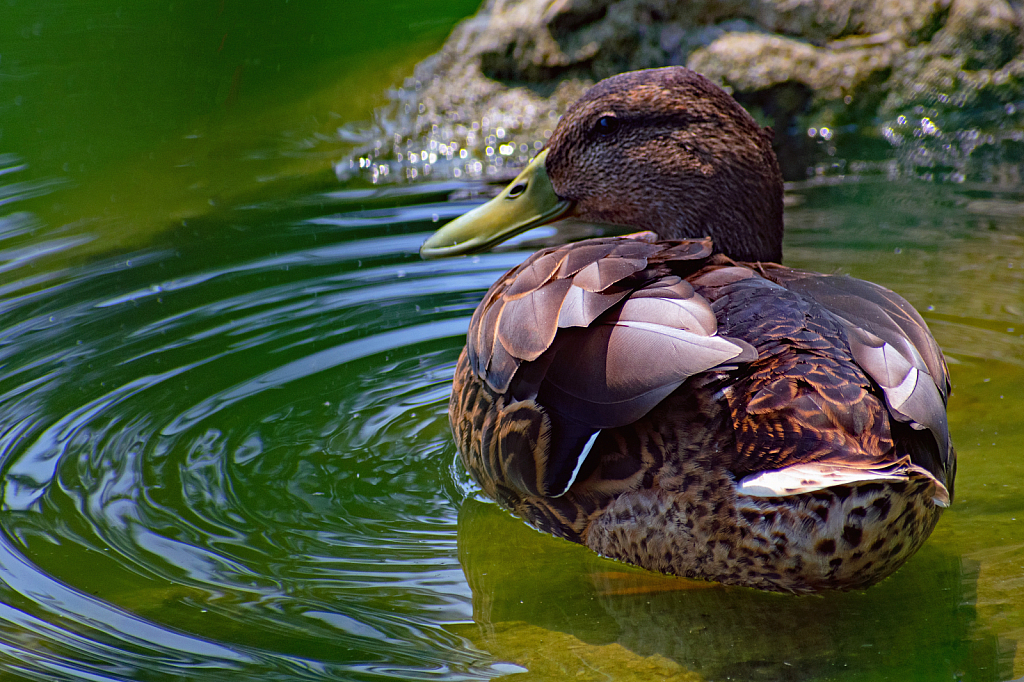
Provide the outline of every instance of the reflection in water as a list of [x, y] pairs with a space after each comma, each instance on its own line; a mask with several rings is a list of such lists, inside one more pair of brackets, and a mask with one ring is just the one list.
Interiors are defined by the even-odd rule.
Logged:
[[[709, 679], [771, 680], [828, 680], [841, 673], [844, 679], [958, 679], [967, 671], [976, 671], [970, 679], [1003, 680], [1012, 673], [994, 634], [978, 626], [974, 603], [978, 566], [962, 567], [959, 559], [931, 546], [893, 578], [866, 592], [800, 596], [779, 595], [653, 575], [591, 555], [585, 550], [533, 531], [490, 504], [468, 499], [459, 515], [459, 557], [473, 592], [474, 614], [482, 647], [503, 648], [516, 628], [528, 625], [568, 634], [592, 646], [618, 643], [641, 658], [662, 657]], [[583, 611], [561, 607], [585, 604]]]

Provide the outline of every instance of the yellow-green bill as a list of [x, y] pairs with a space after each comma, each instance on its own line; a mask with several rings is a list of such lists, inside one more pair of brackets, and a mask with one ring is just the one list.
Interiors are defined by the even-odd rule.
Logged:
[[560, 198], [555, 192], [547, 175], [545, 163], [548, 150], [544, 150], [496, 197], [487, 203], [476, 208], [444, 226], [430, 237], [421, 247], [420, 254], [425, 259], [435, 258], [479, 252], [534, 227], [555, 221], [571, 210], [573, 202]]

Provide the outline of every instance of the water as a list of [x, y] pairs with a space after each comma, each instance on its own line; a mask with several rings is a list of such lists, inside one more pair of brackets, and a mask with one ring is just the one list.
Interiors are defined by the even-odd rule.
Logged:
[[[436, 224], [464, 212], [489, 185], [450, 179], [373, 187], [362, 175], [339, 184], [330, 165], [346, 149], [335, 128], [366, 117], [384, 89], [440, 44], [452, 22], [475, 7], [389, 5], [409, 22], [277, 3], [254, 7], [138, 4], [128, 11], [13, 5], [17, 21], [2, 23], [19, 41], [0, 55], [0, 98], [0, 273], [0, 678], [35, 680], [317, 679], [478, 680], [516, 674], [523, 680], [1007, 680], [1024, 675], [1024, 431], [1024, 189], [1015, 184], [937, 184], [870, 174], [790, 185], [786, 261], [793, 266], [848, 272], [898, 290], [921, 310], [950, 361], [954, 384], [949, 420], [961, 460], [956, 500], [923, 550], [892, 578], [863, 593], [798, 598], [717, 587], [677, 590], [678, 582], [622, 566], [534, 531], [478, 496], [457, 466], [445, 414], [450, 379], [470, 314], [489, 284], [540, 244], [600, 231], [575, 224], [535, 233], [503, 252], [449, 261], [421, 262], [417, 247]], [[74, 40], [62, 60], [44, 61], [48, 48]], [[243, 37], [230, 59], [221, 59], [234, 35]], [[51, 88], [54, 74], [80, 89]], [[11, 114], [32, 102], [32, 116]]]

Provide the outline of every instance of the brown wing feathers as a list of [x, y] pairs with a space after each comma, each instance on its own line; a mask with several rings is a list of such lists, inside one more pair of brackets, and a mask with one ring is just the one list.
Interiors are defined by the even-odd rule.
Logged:
[[868, 392], [872, 383], [852, 361], [840, 325], [811, 300], [761, 278], [745, 278], [716, 291], [713, 304], [722, 333], [747, 340], [757, 348], [760, 358], [744, 372], [729, 378], [728, 400], [736, 433], [737, 459], [731, 468], [737, 477], [805, 462], [824, 461], [841, 452], [847, 460], [860, 458], [865, 465], [878, 464], [892, 448], [887, 415], [880, 401]]
[[[872, 468], [895, 458], [894, 451], [909, 452], [913, 463], [924, 468], [943, 484], [952, 485], [952, 455], [944, 415], [945, 367], [923, 322], [904, 312], [910, 305], [888, 290], [843, 276], [826, 276], [771, 266], [761, 271], [775, 282], [734, 272], [732, 279], [724, 269], [695, 278], [698, 290], [712, 301], [721, 334], [750, 341], [759, 351], [759, 359], [745, 371], [732, 378], [728, 398], [733, 415], [739, 458], [732, 469], [737, 476], [806, 462], [825, 461], [839, 453], [843, 463]], [[925, 425], [927, 432], [902, 427], [901, 421]], [[942, 372], [933, 380], [929, 368]]]
[[929, 448], [935, 455], [914, 459], [915, 463], [928, 469], [943, 483], [951, 486], [954, 477], [955, 457], [949, 436], [945, 409], [950, 389], [949, 375], [942, 354], [922, 319], [909, 303], [896, 294], [875, 284], [845, 276], [832, 276], [772, 266], [765, 269], [765, 275], [819, 304], [838, 320], [855, 361], [882, 390], [891, 414], [896, 420], [909, 423], [914, 429], [925, 429], [934, 437], [937, 448]]
[[[527, 494], [555, 496], [565, 491], [594, 432], [636, 422], [691, 376], [719, 367], [750, 363], [742, 372], [719, 372], [720, 388], [732, 414], [735, 460], [730, 468], [738, 478], [762, 471], [841, 456], [843, 465], [877, 467], [893, 455], [895, 441], [943, 483], [952, 479], [950, 450], [943, 409], [948, 384], [942, 357], [917, 314], [896, 294], [857, 280], [805, 273], [774, 266], [744, 266], [712, 254], [708, 239], [653, 243], [635, 238], [609, 238], [542, 250], [498, 281], [473, 316], [467, 338], [468, 370], [483, 382], [508, 419], [498, 418], [484, 439], [494, 473]], [[926, 427], [935, 440], [901, 424], [894, 434], [889, 417]]]
[[[537, 475], [518, 473], [511, 478], [534, 481], [543, 494], [558, 495], [568, 483], [584, 445], [598, 429], [627, 425], [643, 416], [690, 376], [728, 362], [747, 362], [757, 356], [748, 344], [718, 336], [714, 316], [707, 302], [681, 277], [701, 267], [712, 253], [709, 240], [656, 243], [630, 238], [610, 238], [541, 251], [496, 283], [472, 318], [466, 351], [473, 371], [492, 391], [541, 406], [551, 423], [544, 437], [551, 452], [541, 457], [535, 448], [523, 449], [524, 467], [538, 470]], [[502, 457], [507, 466], [515, 466], [511, 452]]]

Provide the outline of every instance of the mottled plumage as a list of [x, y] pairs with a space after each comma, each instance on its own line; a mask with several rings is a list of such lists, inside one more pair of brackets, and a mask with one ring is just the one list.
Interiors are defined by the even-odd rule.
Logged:
[[[567, 113], [544, 155], [497, 202], [512, 202], [528, 185], [549, 182], [561, 211], [654, 231], [540, 250], [493, 285], [474, 314], [453, 383], [449, 416], [462, 460], [485, 493], [535, 526], [613, 557], [654, 570], [764, 589], [801, 592], [866, 587], [892, 573], [922, 545], [951, 499], [956, 464], [944, 413], [950, 383], [942, 355], [922, 319], [907, 302], [887, 289], [849, 277], [793, 270], [771, 262], [781, 256], [781, 180], [765, 134], [731, 98], [697, 74], [678, 68], [628, 74], [600, 83]], [[461, 237], [439, 236], [442, 247], [455, 250]]]

